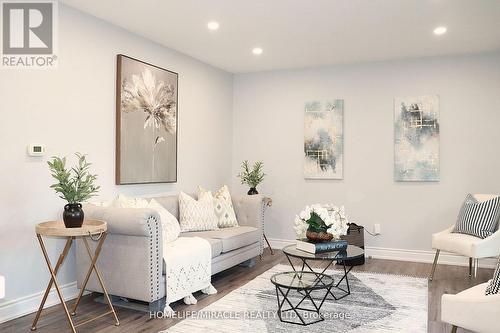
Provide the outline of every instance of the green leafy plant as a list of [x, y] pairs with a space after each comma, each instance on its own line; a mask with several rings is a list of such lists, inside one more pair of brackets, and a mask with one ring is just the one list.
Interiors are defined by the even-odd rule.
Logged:
[[266, 175], [263, 171], [263, 163], [259, 161], [254, 163], [252, 170], [250, 168], [248, 160], [244, 160], [242, 164], [243, 171], [237, 175], [241, 180], [241, 184], [247, 184], [251, 188], [256, 188], [258, 184], [260, 184], [263, 180], [265, 175]]
[[101, 187], [94, 185], [97, 175], [91, 174], [89, 171], [91, 165], [92, 164], [86, 161], [86, 156], [79, 153], [75, 153], [78, 159], [78, 165], [68, 170], [66, 167], [66, 157], [52, 157], [51, 161], [47, 162], [53, 178], [58, 182], [50, 186], [56, 193], [60, 194], [59, 197], [65, 200], [70, 204], [80, 203], [94, 196]]

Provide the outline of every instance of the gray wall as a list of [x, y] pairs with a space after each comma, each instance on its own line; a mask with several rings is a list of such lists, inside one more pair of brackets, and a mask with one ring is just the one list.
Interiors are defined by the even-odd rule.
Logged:
[[[0, 151], [2, 158], [0, 165], [0, 275], [6, 276], [6, 298], [0, 301], [0, 307], [4, 303], [42, 291], [48, 282], [48, 273], [35, 237], [35, 224], [44, 220], [59, 219], [63, 202], [48, 188], [52, 181], [45, 162], [49, 157], [55, 155], [70, 155], [77, 151], [88, 154], [88, 158], [93, 164], [93, 169], [98, 175], [102, 198], [112, 198], [118, 191], [130, 194], [172, 192], [181, 189], [192, 192], [201, 183], [209, 189], [231, 181], [232, 116], [232, 75], [166, 48], [75, 10], [59, 4], [59, 68], [49, 71], [13, 70], [0, 72], [0, 103], [2, 118], [0, 122]], [[179, 128], [178, 183], [169, 185], [114, 186], [115, 150], [115, 73], [117, 53], [122, 53], [179, 73]], [[76, 280], [73, 253], [59, 275], [62, 284]], [[26, 152], [28, 143], [47, 144], [47, 155], [43, 158], [28, 158]], [[64, 244], [49, 239], [48, 248], [54, 261]]]
[[[260, 190], [274, 198], [274, 206], [269, 212], [266, 229], [269, 238], [295, 239], [291, 225], [294, 217], [306, 204], [332, 202], [339, 205], [345, 205], [351, 220], [371, 230], [374, 223], [381, 223], [382, 234], [376, 238], [367, 237], [367, 246], [412, 250], [430, 250], [431, 234], [454, 223], [462, 201], [467, 192], [500, 193], [500, 130], [500, 53], [490, 54], [359, 64], [311, 69], [278, 71], [238, 75], [234, 78], [234, 139], [233, 174], [237, 173], [242, 159], [263, 160], [268, 175]], [[441, 181], [437, 183], [397, 183], [393, 181], [393, 97], [418, 95], [435, 94], [440, 95], [441, 133]], [[310, 100], [344, 98], [344, 180], [303, 180], [303, 136], [304, 102]], [[235, 189], [242, 188], [238, 181], [234, 180]]]

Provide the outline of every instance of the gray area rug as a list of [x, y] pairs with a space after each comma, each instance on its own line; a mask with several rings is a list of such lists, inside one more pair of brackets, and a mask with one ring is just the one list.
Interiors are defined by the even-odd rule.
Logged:
[[[350, 332], [354, 333], [371, 332], [427, 332], [427, 279], [404, 276], [359, 272], [351, 272], [349, 276], [351, 295], [339, 300], [327, 299], [320, 310], [326, 320], [307, 326], [302, 326], [280, 322], [276, 312], [278, 307], [275, 287], [270, 281], [270, 277], [277, 272], [288, 271], [292, 268], [286, 265], [277, 265], [251, 281], [201, 310], [196, 312], [179, 312], [175, 314], [185, 319], [174, 326], [160, 333], [168, 332], [176, 333], [211, 332], [284, 332], [288, 333], [303, 332]], [[334, 275], [336, 281], [342, 277], [339, 270], [330, 270], [326, 273]], [[290, 295], [292, 302], [297, 302], [303, 297], [296, 292]], [[312, 308], [312, 304], [304, 301], [303, 307]], [[315, 321], [310, 312], [310, 316], [307, 321]], [[298, 318], [291, 316], [289, 320], [298, 321]], [[333, 290], [336, 296], [341, 292]], [[315, 294], [318, 299], [322, 296]]]

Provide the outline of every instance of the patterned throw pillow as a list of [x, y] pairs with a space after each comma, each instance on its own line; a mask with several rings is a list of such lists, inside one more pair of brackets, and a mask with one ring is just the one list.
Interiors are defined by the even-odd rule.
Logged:
[[162, 228], [162, 232], [163, 238], [164, 243], [169, 243], [176, 240], [180, 233], [180, 226], [175, 216], [173, 216], [170, 212], [154, 199], [151, 199], [147, 207], [156, 210], [160, 216]]
[[500, 290], [500, 259], [497, 264], [497, 266], [492, 279], [490, 280], [488, 285], [485, 291], [485, 294], [488, 295], [498, 294]]
[[[218, 227], [221, 228], [234, 227], [238, 226], [238, 225], [231, 198], [228, 187], [224, 185], [217, 191], [213, 197], [214, 199], [214, 206], [215, 214], [218, 220]], [[212, 193], [200, 186], [198, 188], [198, 200], [205, 195]]]
[[217, 222], [217, 218], [214, 211], [214, 200], [212, 195], [208, 194], [202, 197], [198, 201], [183, 192], [179, 193], [179, 204], [180, 226], [181, 232], [192, 231], [199, 231], [214, 230], [218, 229]]
[[498, 222], [500, 215], [500, 196], [478, 203], [470, 193], [466, 198], [466, 199], [460, 211], [457, 222], [453, 231], [455, 233], [462, 233], [482, 238], [486, 238], [495, 232], [498, 227]]

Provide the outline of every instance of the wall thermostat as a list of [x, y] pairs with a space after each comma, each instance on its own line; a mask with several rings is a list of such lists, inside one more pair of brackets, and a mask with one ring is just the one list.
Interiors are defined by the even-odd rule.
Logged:
[[28, 147], [28, 155], [30, 156], [37, 157], [44, 156], [45, 152], [45, 146], [40, 144], [30, 144]]

